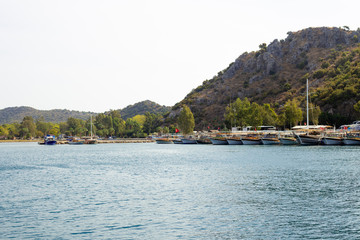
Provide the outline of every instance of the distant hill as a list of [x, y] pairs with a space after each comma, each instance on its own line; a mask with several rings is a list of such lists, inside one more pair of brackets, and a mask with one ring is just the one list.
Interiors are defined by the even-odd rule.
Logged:
[[[43, 118], [45, 122], [53, 122], [57, 123], [62, 122], [66, 122], [69, 117], [71, 117], [85, 120], [89, 119], [90, 115], [96, 116], [98, 113], [91, 112], [73, 111], [64, 109], [44, 110], [38, 110], [31, 107], [23, 106], [19, 107], [11, 107], [0, 110], [0, 124], [11, 123], [17, 122], [20, 123], [25, 116], [32, 116], [36, 120], [40, 118]], [[123, 109], [119, 109], [123, 119], [125, 120], [134, 116], [139, 115], [145, 114], [147, 112], [159, 114], [163, 114], [170, 111], [171, 107], [162, 106], [152, 101], [147, 100], [131, 105], [130, 105]]]
[[85, 120], [89, 119], [90, 115], [95, 115], [98, 113], [88, 112], [72, 111], [64, 109], [63, 110], [59, 109], [49, 110], [38, 110], [30, 107], [23, 106], [19, 107], [11, 107], [0, 110], [0, 124], [19, 122], [21, 122], [25, 116], [32, 116], [35, 120], [43, 117], [44, 121], [49, 122], [65, 122], [70, 117], [72, 117]]
[[285, 101], [296, 98], [305, 112], [306, 107], [305, 94], [306, 79], [309, 79], [311, 101], [321, 108], [320, 123], [325, 124], [338, 125], [351, 122], [359, 118], [359, 114], [354, 109], [353, 105], [360, 100], [360, 27], [354, 32], [345, 27], [341, 28], [319, 27], [321, 28], [309, 28], [295, 32], [288, 32], [287, 38], [280, 41], [276, 39], [268, 45], [264, 43], [259, 45], [259, 51], [245, 52], [226, 68], [211, 79], [205, 80], [203, 84], [194, 89], [180, 102], [175, 105], [168, 117], [175, 120], [183, 103], [189, 106], [194, 115], [197, 130], [204, 129], [208, 126], [221, 126], [224, 122], [225, 107], [238, 98], [242, 99], [246, 97], [251, 101], [259, 104], [270, 103], [275, 109], [277, 113], [281, 113]]
[[125, 120], [129, 118], [131, 118], [137, 115], [143, 115], [147, 112], [158, 114], [164, 114], [170, 111], [172, 107], [163, 106], [149, 100], [147, 100], [131, 105], [119, 110], [123, 119]]

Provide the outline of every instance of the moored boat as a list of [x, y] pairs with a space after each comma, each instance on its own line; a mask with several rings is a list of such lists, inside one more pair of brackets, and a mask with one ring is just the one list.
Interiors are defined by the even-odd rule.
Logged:
[[176, 139], [172, 140], [174, 144], [183, 144], [182, 140], [180, 139]]
[[297, 145], [298, 143], [297, 139], [294, 137], [287, 136], [289, 137], [283, 136], [285, 137], [280, 137], [279, 139], [281, 144], [284, 145]]
[[42, 144], [47, 145], [54, 145], [58, 142], [55, 140], [55, 136], [53, 135], [46, 135], [44, 138], [44, 143]]
[[302, 145], [317, 145], [321, 143], [321, 139], [320, 135], [295, 135], [297, 139], [299, 144]]
[[175, 139], [167, 138], [158, 138], [154, 140], [157, 142], [155, 143], [160, 144], [171, 144], [175, 143], [172, 141]]
[[348, 133], [343, 139], [343, 144], [346, 145], [360, 145], [360, 134], [358, 133]]
[[85, 140], [77, 138], [75, 138], [71, 139], [69, 142], [68, 140], [68, 144], [73, 145], [81, 145], [85, 143]]
[[262, 144], [261, 139], [258, 134], [250, 134], [246, 136], [241, 139], [244, 146], [245, 145], [258, 145]]
[[328, 135], [330, 136], [324, 136], [322, 139], [322, 143], [325, 145], [339, 145], [343, 144], [343, 138], [338, 136], [332, 136]]
[[262, 138], [261, 139], [262, 144], [265, 145], [279, 145], [280, 143], [280, 141], [277, 135], [275, 134], [268, 134], [266, 135]]
[[198, 144], [197, 140], [192, 138], [184, 138], [180, 140], [182, 141], [181, 142], [184, 144]]
[[241, 139], [236, 137], [231, 137], [233, 138], [228, 138], [227, 141], [229, 145], [243, 145], [242, 141]]
[[211, 143], [214, 145], [228, 145], [228, 143], [226, 139], [227, 138], [210, 138]]

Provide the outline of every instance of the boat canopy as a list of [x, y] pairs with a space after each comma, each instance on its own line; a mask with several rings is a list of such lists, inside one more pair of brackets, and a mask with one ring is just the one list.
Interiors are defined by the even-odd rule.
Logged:
[[310, 126], [304, 125], [298, 125], [300, 126], [295, 126], [291, 129], [294, 130], [301, 130], [312, 129], [321, 130], [326, 129], [330, 129], [334, 128], [332, 126], [324, 125], [308, 125]]

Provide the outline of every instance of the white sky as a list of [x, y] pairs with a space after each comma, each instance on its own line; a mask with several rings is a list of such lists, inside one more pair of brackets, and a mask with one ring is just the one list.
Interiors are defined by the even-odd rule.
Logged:
[[310, 0], [295, 1], [287, 0], [151, 0], [107, 0], [103, 1], [83, 0], [0, 0], [0, 108], [19, 106], [30, 106], [41, 110], [60, 109], [101, 112], [111, 109], [119, 109], [143, 100], [151, 100], [163, 105], [171, 106], [180, 101], [193, 89], [225, 68], [244, 52], [257, 50], [259, 45], [264, 42], [269, 44], [273, 39], [285, 39], [288, 31], [297, 31], [307, 27], [332, 26], [349, 26], [352, 31], [360, 27], [359, 18], [360, 1]]

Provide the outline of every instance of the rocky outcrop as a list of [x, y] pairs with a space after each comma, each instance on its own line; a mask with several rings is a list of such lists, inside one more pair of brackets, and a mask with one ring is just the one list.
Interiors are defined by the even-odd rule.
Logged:
[[[246, 52], [241, 55], [223, 71], [213, 78], [197, 88], [197, 91], [190, 92], [181, 102], [174, 106], [173, 111], [183, 104], [187, 104], [193, 112], [202, 114], [198, 116], [194, 115], [195, 118], [203, 123], [196, 122], [197, 126], [210, 122], [222, 122], [226, 105], [238, 97], [242, 98], [246, 97], [261, 104], [262, 102], [277, 103], [278, 106], [282, 106], [286, 100], [299, 96], [303, 96], [304, 92], [304, 77], [312, 74], [321, 68], [322, 60], [331, 55], [333, 49], [337, 51], [346, 51], [346, 49], [357, 46], [360, 41], [360, 28], [356, 31], [350, 31], [345, 28], [333, 28], [321, 27], [319, 28], [309, 28], [295, 32], [288, 32], [286, 39], [280, 41], [276, 39], [270, 43], [267, 47], [262, 46], [260, 50], [255, 52]], [[317, 81], [316, 86], [320, 86], [324, 80], [315, 78], [312, 80]], [[333, 107], [325, 109], [335, 109]]]

